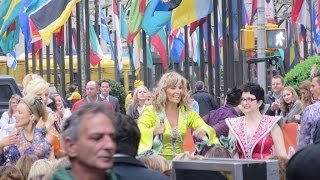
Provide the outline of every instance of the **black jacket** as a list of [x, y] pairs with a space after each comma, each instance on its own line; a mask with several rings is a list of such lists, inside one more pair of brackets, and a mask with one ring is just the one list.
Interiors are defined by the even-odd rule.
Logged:
[[192, 97], [198, 102], [199, 106], [199, 113], [201, 117], [205, 116], [209, 111], [214, 110], [218, 108], [213, 96], [204, 90], [200, 90], [193, 93]]
[[116, 175], [117, 179], [118, 180], [167, 180], [170, 178], [169, 177], [165, 175], [155, 171], [148, 169], [144, 166], [142, 162], [133, 157], [128, 156], [124, 156], [122, 157], [114, 157], [114, 162], [112, 172]]

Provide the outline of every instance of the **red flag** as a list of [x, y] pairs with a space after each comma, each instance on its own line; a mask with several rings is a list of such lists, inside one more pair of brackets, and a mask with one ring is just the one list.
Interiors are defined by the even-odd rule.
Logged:
[[64, 44], [64, 26], [62, 26], [59, 31], [60, 32], [54, 33], [54, 35], [56, 39], [57, 45], [61, 45]]
[[161, 31], [160, 30], [157, 34], [150, 38], [150, 41], [153, 46], [158, 50], [162, 64], [165, 70], [166, 69], [169, 67], [169, 66], [167, 58], [165, 43], [162, 41], [166, 41], [164, 40], [166, 39], [162, 40], [164, 38], [161, 38], [159, 33], [163, 32]]
[[207, 19], [206, 17], [204, 18], [203, 18], [194, 22], [190, 24], [190, 30], [189, 35], [191, 36], [194, 31], [195, 31], [197, 27], [205, 23]]

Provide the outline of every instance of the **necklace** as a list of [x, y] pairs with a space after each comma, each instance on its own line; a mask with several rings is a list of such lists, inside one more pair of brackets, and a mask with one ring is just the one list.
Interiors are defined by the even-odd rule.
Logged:
[[32, 140], [28, 140], [26, 137], [24, 132], [22, 132], [22, 133], [24, 140], [31, 144], [32, 144], [33, 140], [32, 138]]

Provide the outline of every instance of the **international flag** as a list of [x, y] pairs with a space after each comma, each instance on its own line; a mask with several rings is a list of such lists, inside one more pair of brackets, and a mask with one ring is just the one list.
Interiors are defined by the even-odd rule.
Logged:
[[29, 6], [32, 2], [32, 0], [24, 0], [23, 2], [23, 6], [22, 6], [20, 15], [19, 16], [19, 21], [22, 33], [23, 33], [25, 40], [26, 45], [27, 47], [27, 51], [30, 52], [31, 52], [32, 47], [31, 42], [32, 38], [31, 40], [30, 32], [29, 21], [28, 17], [27, 10]]
[[72, 10], [75, 6], [80, 0], [49, 0], [39, 8], [33, 12], [29, 15], [29, 23], [31, 31], [35, 34], [37, 34], [33, 32], [39, 32], [40, 35], [45, 44], [48, 45], [52, 36], [52, 35], [55, 31], [59, 30], [60, 27], [63, 26], [68, 19], [72, 11]]
[[128, 35], [127, 42], [128, 44], [132, 42], [134, 38], [139, 32], [141, 28], [141, 25], [142, 21], [146, 6], [146, 0], [132, 0], [130, 8], [130, 11], [128, 23]]
[[2, 26], [4, 19], [3, 19], [7, 12], [11, 3], [11, 1], [9, 0], [2, 0], [4, 1], [0, 1], [0, 27]]
[[176, 29], [180, 27], [182, 27], [193, 22], [202, 18], [205, 17], [212, 12], [213, 5], [212, 4], [213, 1], [209, 0], [184, 0], [182, 1], [181, 1], [180, 5], [172, 11], [171, 25], [172, 29]]
[[0, 46], [3, 52], [4, 53], [8, 53], [14, 50], [15, 45], [18, 44], [19, 40], [20, 28], [18, 21], [18, 18], [17, 18], [12, 22], [11, 23], [9, 27], [8, 27], [6, 31], [0, 39]]
[[307, 13], [307, 2], [304, 0], [296, 0], [293, 6], [292, 15], [292, 20], [295, 24], [296, 22], [304, 26], [305, 27], [306, 27], [306, 23], [307, 19], [306, 15]]
[[122, 70], [122, 52], [123, 50], [122, 45], [121, 34], [120, 17], [118, 2], [117, 0], [113, 0], [112, 3], [112, 9], [113, 27], [114, 28], [116, 35], [116, 47], [117, 45], [116, 59], [118, 62], [118, 71], [121, 72]]
[[254, 17], [257, 11], [257, 8], [258, 0], [252, 0], [252, 9], [251, 16], [250, 25], [252, 25], [254, 21]]
[[93, 26], [90, 22], [89, 24], [89, 30], [90, 48], [90, 64], [94, 66], [98, 65], [100, 61], [101, 61], [103, 57], [103, 53], [100, 45], [96, 34]]
[[148, 35], [151, 37], [153, 36], [159, 31], [170, 21], [172, 13], [173, 12], [169, 11], [169, 7], [163, 2], [160, 0], [151, 0], [148, 4], [145, 10], [145, 13], [143, 18], [141, 27], [146, 33]]
[[100, 11], [100, 23], [101, 21], [100, 28], [100, 34], [102, 39], [108, 44], [109, 44], [111, 55], [111, 59], [115, 59], [114, 45], [112, 40], [111, 37], [107, 23], [107, 18], [105, 12], [100, 8], [102, 7], [99, 7]]
[[[317, 47], [318, 46], [320, 45], [320, 24], [317, 14], [315, 7], [315, 6], [313, 3], [312, 10], [312, 16], [313, 26], [312, 30], [314, 41]], [[319, 4], [318, 6], [320, 6]]]
[[164, 69], [167, 69], [169, 66], [166, 50], [166, 46], [167, 42], [166, 34], [164, 29], [161, 30], [157, 32], [159, 33], [150, 38], [150, 42], [157, 50], [160, 56], [161, 61]]
[[207, 21], [206, 18], [205, 16], [205, 18], [201, 18], [201, 19], [191, 23], [190, 26], [189, 35], [191, 36], [198, 26], [202, 25], [203, 24]]
[[13, 69], [16, 70], [17, 64], [17, 60], [15, 51], [11, 51], [13, 52], [7, 53], [7, 65], [8, 67]]
[[[6, 12], [4, 16], [2, 17], [1, 18], [0, 22], [2, 22], [0, 29], [0, 38], [4, 37], [2, 36], [7, 36], [7, 31], [10, 26], [12, 26], [12, 24], [18, 17], [21, 10], [22, 4], [23, 6], [22, 0], [11, 0], [11, 2], [8, 7], [8, 9], [2, 9]], [[5, 3], [4, 6], [6, 5]]]
[[184, 36], [184, 32], [183, 29], [180, 28], [177, 34], [174, 36], [173, 41], [171, 47], [171, 56], [175, 63], [176, 62], [181, 62], [179, 61], [183, 58], [181, 57], [185, 46]]

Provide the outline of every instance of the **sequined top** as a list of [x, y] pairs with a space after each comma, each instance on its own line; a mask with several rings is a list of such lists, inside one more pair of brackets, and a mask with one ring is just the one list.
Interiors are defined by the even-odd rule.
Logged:
[[48, 158], [49, 158], [51, 151], [52, 146], [51, 143], [46, 140], [42, 131], [42, 129], [35, 128], [33, 138], [30, 142], [25, 136], [24, 131], [19, 132], [18, 135], [19, 142], [18, 143], [13, 145], [9, 145], [7, 149], [5, 148], [4, 154], [1, 154], [0, 160], [6, 160], [6, 163], [12, 164], [14, 165], [21, 156], [25, 154], [30, 154], [37, 155], [39, 159]]
[[236, 139], [236, 149], [239, 155], [239, 158], [244, 159], [264, 159], [269, 156], [274, 154], [272, 150], [274, 145], [273, 140], [271, 136], [271, 131], [279, 119], [279, 118], [271, 116], [264, 115], [260, 121], [254, 133], [250, 135], [245, 129], [245, 116], [234, 118], [227, 118], [226, 123], [232, 133]]

